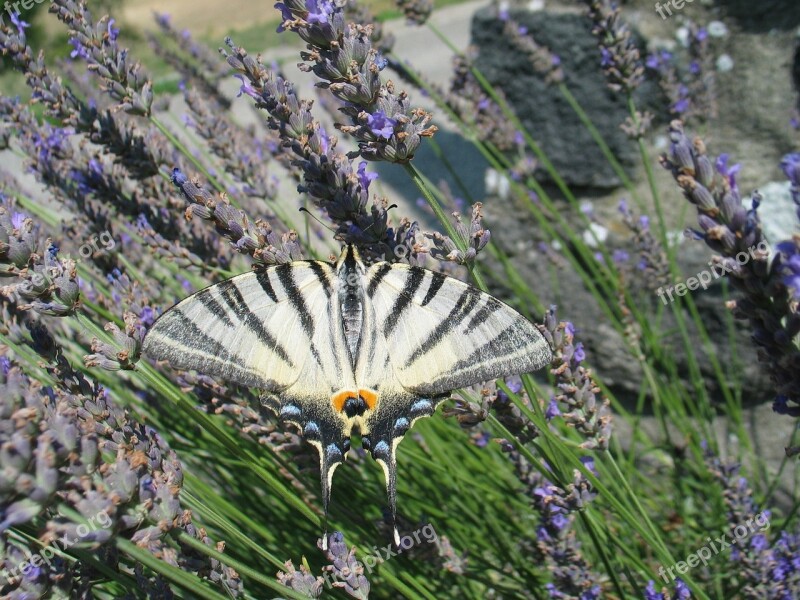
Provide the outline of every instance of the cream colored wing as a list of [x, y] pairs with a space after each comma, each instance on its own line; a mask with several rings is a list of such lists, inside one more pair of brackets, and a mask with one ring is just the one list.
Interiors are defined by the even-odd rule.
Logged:
[[[162, 315], [148, 332], [144, 344], [144, 352], [152, 358], [167, 361], [175, 368], [195, 370], [243, 385], [280, 393], [296, 382], [304, 371], [324, 363], [320, 353], [325, 351], [312, 344], [298, 343], [303, 337], [310, 341], [317, 327], [314, 315], [322, 314], [331, 292], [331, 267], [325, 263], [298, 262], [272, 267], [263, 271], [243, 274], [204, 289], [183, 300]], [[336, 367], [328, 364], [328, 371]], [[329, 328], [328, 322], [321, 327]]]
[[409, 265], [380, 263], [371, 267], [366, 276], [367, 297], [374, 308], [379, 332], [386, 340], [391, 364], [398, 381], [408, 391], [423, 396], [433, 396], [484, 381], [538, 370], [551, 360], [550, 347], [538, 329], [520, 314], [496, 298], [452, 277]]

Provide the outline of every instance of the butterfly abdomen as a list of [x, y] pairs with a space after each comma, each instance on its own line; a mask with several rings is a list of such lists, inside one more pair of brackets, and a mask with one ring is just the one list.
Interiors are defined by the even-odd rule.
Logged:
[[338, 274], [338, 295], [341, 311], [342, 324], [351, 365], [355, 368], [355, 362], [358, 355], [362, 333], [364, 326], [364, 290], [362, 284], [362, 275], [359, 271], [360, 262], [346, 260], [340, 266]]

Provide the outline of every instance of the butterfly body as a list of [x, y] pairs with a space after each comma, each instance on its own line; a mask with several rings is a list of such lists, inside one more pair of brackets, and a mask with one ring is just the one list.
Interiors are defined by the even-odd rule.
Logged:
[[145, 341], [145, 352], [178, 368], [193, 369], [264, 391], [263, 402], [284, 421], [295, 424], [319, 453], [324, 505], [327, 512], [333, 473], [349, 451], [351, 434], [360, 433], [363, 447], [384, 467], [392, 516], [395, 512], [397, 445], [417, 419], [431, 415], [437, 406], [453, 389], [508, 375], [536, 370], [551, 360], [549, 347], [537, 329], [518, 313], [495, 298], [456, 279], [418, 267], [385, 263], [365, 266], [354, 247], [347, 246], [335, 264], [319, 261], [298, 261], [240, 275], [195, 293], [165, 313], [153, 326]]

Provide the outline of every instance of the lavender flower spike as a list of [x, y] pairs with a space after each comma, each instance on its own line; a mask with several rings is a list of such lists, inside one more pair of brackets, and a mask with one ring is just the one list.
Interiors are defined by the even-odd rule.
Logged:
[[411, 109], [405, 91], [396, 92], [393, 82], [382, 83], [380, 73], [387, 63], [372, 45], [373, 25], [345, 24], [343, 5], [326, 0], [286, 0], [277, 4], [284, 19], [281, 29], [294, 31], [307, 42], [307, 52], [302, 52], [301, 57], [305, 62], [300, 69], [312, 72], [322, 80], [316, 85], [327, 89], [344, 104], [339, 110], [350, 118], [350, 124], [337, 123], [335, 127], [357, 139], [359, 151], [352, 156], [359, 155], [366, 159], [403, 163], [410, 161], [425, 137], [431, 137], [438, 128], [428, 125], [432, 115], [421, 109]]
[[620, 18], [620, 9], [617, 3], [607, 0], [584, 0], [588, 8], [588, 15], [593, 23], [592, 33], [596, 36], [601, 53], [601, 66], [608, 80], [608, 86], [611, 90], [631, 93], [639, 86], [644, 79], [644, 70], [639, 49], [635, 45], [630, 29]]
[[577, 430], [586, 440], [580, 447], [603, 450], [607, 449], [611, 434], [611, 423], [612, 417], [608, 399], [603, 398], [601, 391], [593, 379], [591, 370], [586, 368], [581, 363], [587, 358], [581, 342], [574, 343], [574, 328], [571, 322], [558, 322], [556, 315], [556, 307], [552, 305], [539, 329], [552, 347], [554, 356], [551, 366], [551, 371], [556, 377], [558, 391], [554, 399], [559, 407], [566, 406], [567, 410], [562, 410], [562, 415], [566, 423]]
[[119, 30], [113, 27], [114, 22], [105, 17], [95, 22], [85, 4], [71, 0], [53, 0], [49, 11], [56, 14], [60, 20], [69, 26], [70, 42], [74, 47], [73, 58], [79, 56], [86, 62], [89, 70], [95, 72], [105, 83], [105, 89], [114, 100], [118, 102], [121, 109], [128, 113], [141, 116], [149, 116], [154, 98], [150, 79], [138, 63], [129, 64], [126, 49], [121, 49], [117, 41]]
[[449, 237], [436, 232], [424, 234], [434, 243], [434, 248], [430, 251], [432, 256], [438, 260], [455, 262], [463, 265], [474, 261], [480, 251], [489, 243], [491, 236], [489, 229], [483, 229], [482, 222], [483, 216], [481, 203], [476, 203], [473, 208], [469, 229], [462, 223], [461, 216], [457, 213], [452, 213], [455, 220], [455, 228], [461, 241], [466, 248], [465, 252], [460, 251], [457, 244]]
[[[748, 321], [753, 333], [752, 339], [758, 350], [758, 359], [767, 369], [773, 382], [776, 395], [775, 410], [782, 414], [796, 415], [800, 402], [800, 354], [793, 340], [800, 330], [800, 316], [797, 302], [800, 297], [800, 237], [777, 244], [777, 253], [771, 261], [770, 249], [762, 233], [758, 211], [761, 199], [757, 192], [753, 194], [751, 209], [744, 208], [735, 176], [739, 166], [728, 167], [726, 154], [714, 161], [710, 158], [701, 139], [689, 140], [680, 121], [672, 121], [669, 129], [671, 144], [669, 153], [661, 157], [661, 164], [670, 171], [689, 202], [697, 206], [699, 230], [690, 231], [693, 238], [703, 240], [711, 249], [720, 253], [712, 261], [741, 293], [741, 297], [728, 303], [735, 317]], [[794, 158], [785, 158], [783, 165], [794, 186], [797, 172]]]

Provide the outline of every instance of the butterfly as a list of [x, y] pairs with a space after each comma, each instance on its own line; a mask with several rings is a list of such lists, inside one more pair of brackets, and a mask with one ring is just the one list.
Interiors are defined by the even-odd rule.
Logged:
[[396, 456], [398, 443], [418, 419], [431, 415], [452, 390], [506, 376], [534, 371], [551, 362], [551, 349], [541, 333], [527, 319], [501, 301], [453, 277], [408, 264], [381, 262], [366, 267], [355, 246], [347, 245], [336, 262], [296, 261], [242, 274], [206, 288], [181, 301], [158, 318], [144, 340], [144, 352], [152, 358], [169, 362], [174, 369], [194, 370], [263, 391], [262, 403], [276, 412], [282, 421], [294, 424], [319, 452], [325, 524], [327, 517], [334, 470], [346, 458], [354, 431], [360, 433], [362, 445], [384, 469], [395, 544], [399, 544], [396, 520]]

